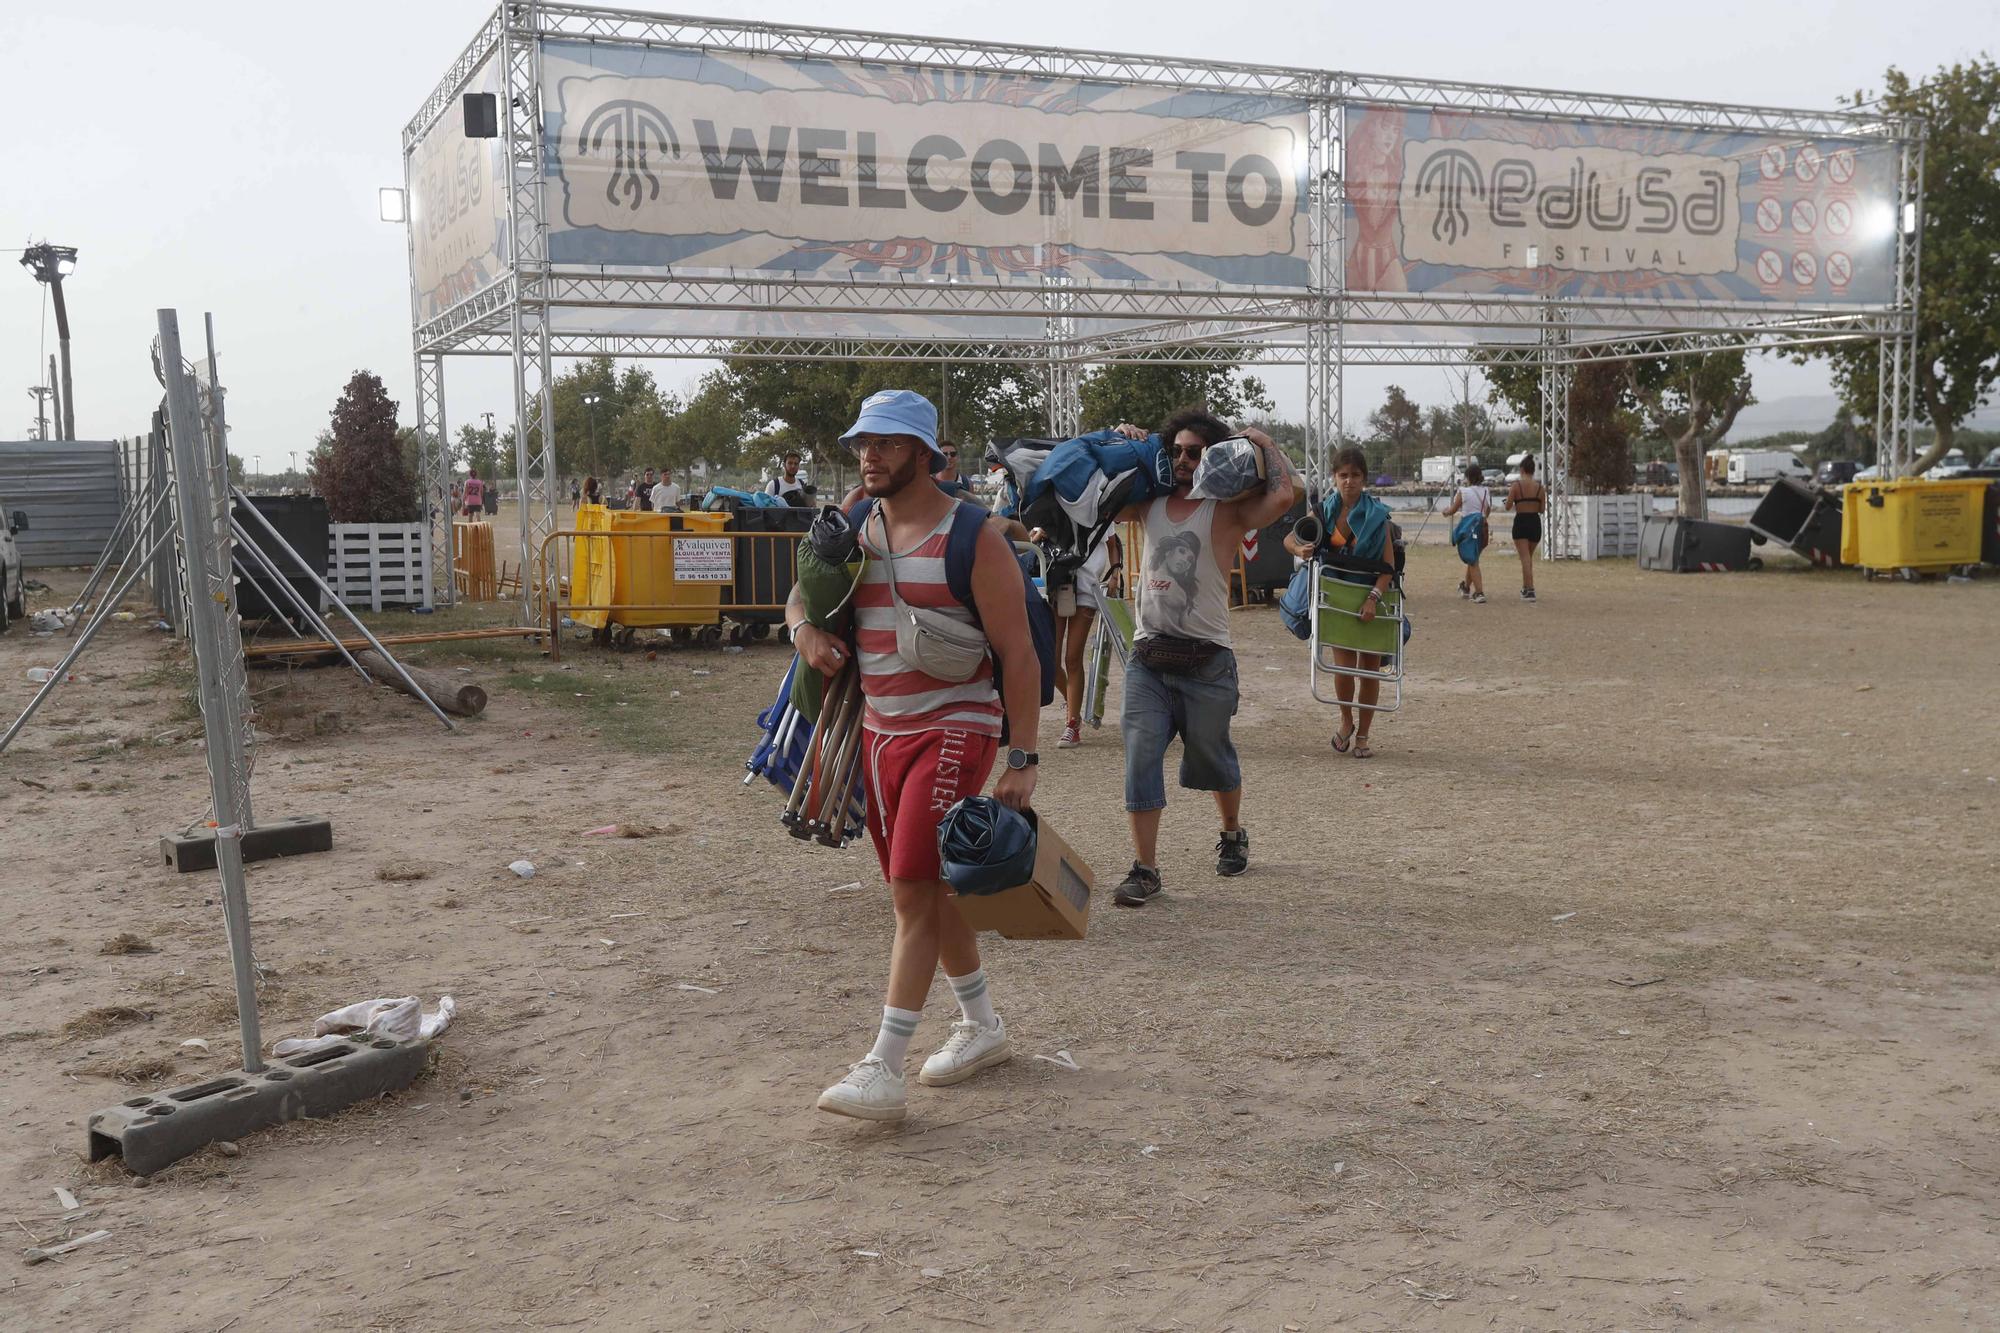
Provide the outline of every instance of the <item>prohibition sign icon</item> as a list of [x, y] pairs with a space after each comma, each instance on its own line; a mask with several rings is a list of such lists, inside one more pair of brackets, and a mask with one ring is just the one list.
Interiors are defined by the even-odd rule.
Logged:
[[1794, 163], [1794, 173], [1800, 182], [1811, 183], [1817, 178], [1822, 164], [1822, 158], [1818, 149], [1808, 143], [1800, 149]]
[[1773, 144], [1763, 149], [1760, 155], [1759, 168], [1761, 176], [1768, 180], [1776, 180], [1782, 177], [1786, 168], [1786, 152], [1782, 145]]
[[1756, 210], [1756, 222], [1759, 230], [1766, 234], [1773, 234], [1779, 231], [1783, 224], [1784, 210], [1781, 202], [1773, 198], [1767, 198], [1760, 201]]
[[1810, 200], [1798, 200], [1791, 206], [1791, 224], [1794, 231], [1800, 235], [1809, 235], [1818, 223], [1818, 209]]
[[1842, 149], [1834, 152], [1827, 158], [1826, 167], [1829, 179], [1836, 184], [1845, 184], [1852, 180], [1855, 170], [1855, 156], [1853, 150]]
[[1852, 206], [1844, 200], [1836, 200], [1828, 203], [1824, 216], [1827, 229], [1833, 236], [1845, 236], [1852, 226]]
[[1852, 279], [1852, 261], [1846, 253], [1836, 251], [1829, 254], [1826, 261], [1826, 275], [1829, 283], [1835, 288], [1845, 289]]
[[1793, 255], [1791, 266], [1793, 280], [1801, 286], [1812, 286], [1818, 275], [1818, 262], [1816, 256], [1810, 252], [1801, 251]]
[[1766, 249], [1759, 254], [1756, 263], [1757, 274], [1760, 282], [1768, 286], [1776, 286], [1784, 274], [1783, 262], [1779, 254], [1773, 250]]

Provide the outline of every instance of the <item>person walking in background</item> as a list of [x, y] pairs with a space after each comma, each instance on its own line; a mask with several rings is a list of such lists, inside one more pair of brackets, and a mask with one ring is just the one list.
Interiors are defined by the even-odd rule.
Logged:
[[1492, 507], [1490, 490], [1483, 484], [1483, 471], [1477, 463], [1472, 463], [1465, 470], [1466, 484], [1459, 488], [1444, 513], [1445, 517], [1459, 516], [1452, 529], [1452, 540], [1467, 571], [1459, 586], [1460, 595], [1478, 603], [1486, 603], [1480, 557], [1490, 538], [1489, 517]]
[[1522, 600], [1534, 603], [1537, 599], [1534, 581], [1534, 561], [1536, 549], [1543, 537], [1543, 515], [1546, 509], [1547, 491], [1535, 475], [1536, 467], [1533, 456], [1522, 459], [1519, 478], [1510, 484], [1505, 503], [1513, 513], [1512, 536], [1522, 567]]
[[[1364, 491], [1368, 462], [1359, 447], [1341, 447], [1332, 458], [1332, 491], [1321, 501], [1322, 540], [1317, 550], [1290, 533], [1284, 539], [1285, 550], [1302, 559], [1319, 559], [1327, 575], [1370, 588], [1359, 617], [1364, 624], [1373, 621], [1394, 579], [1394, 536], [1388, 506]], [[1380, 690], [1380, 680], [1353, 677], [1344, 671], [1382, 671], [1382, 655], [1331, 647], [1335, 662], [1344, 672], [1333, 675], [1341, 721], [1330, 743], [1335, 752], [1365, 759], [1373, 757], [1369, 734]]]
[[[1222, 822], [1215, 873], [1232, 877], [1247, 870], [1248, 835], [1241, 825], [1242, 774], [1229, 729], [1240, 696], [1227, 607], [1231, 574], [1243, 536], [1279, 520], [1295, 496], [1294, 470], [1268, 436], [1251, 428], [1241, 433], [1265, 454], [1267, 481], [1259, 488], [1229, 502], [1193, 499], [1189, 493], [1197, 465], [1207, 447], [1234, 434], [1227, 425], [1205, 412], [1189, 409], [1173, 415], [1159, 431], [1173, 462], [1175, 488], [1172, 493], [1125, 509], [1118, 520], [1143, 522], [1145, 535], [1135, 643], [1125, 671], [1121, 722], [1125, 745], [1125, 799], [1135, 857], [1131, 870], [1114, 892], [1115, 904], [1139, 908], [1162, 891], [1156, 841], [1166, 800], [1164, 766], [1167, 747], [1177, 735], [1183, 742], [1179, 786], [1212, 793]], [[1145, 438], [1138, 428], [1125, 423], [1116, 429], [1128, 438]]]
[[573, 508], [578, 506], [580, 494], [580, 485], [576, 479], [572, 476], [570, 487], [571, 503]]
[[797, 451], [787, 451], [782, 458], [782, 475], [772, 478], [765, 488], [766, 493], [794, 507], [809, 506], [810, 499], [799, 476], [801, 456]]
[[959, 473], [959, 448], [955, 440], [945, 439], [940, 441], [940, 447], [946, 461], [944, 469], [934, 477], [935, 484], [949, 495], [971, 499], [976, 498], [970, 484]]
[[1086, 650], [1095, 620], [1101, 609], [1104, 579], [1109, 565], [1109, 546], [1116, 538], [1106, 537], [1077, 570], [1074, 577], [1075, 612], [1058, 621], [1059, 658], [1057, 688], [1066, 702], [1066, 721], [1058, 742], [1058, 749], [1076, 748], [1082, 743], [1081, 714], [1086, 678], [1085, 664]]
[[[870, 395], [843, 441], [858, 459], [868, 510], [857, 515], [860, 539], [870, 558], [855, 593], [855, 651], [865, 705], [861, 738], [869, 833], [892, 898], [895, 930], [880, 1028], [870, 1051], [817, 1099], [820, 1110], [867, 1120], [902, 1120], [907, 1109], [904, 1061], [934, 977], [941, 964], [962, 1012], [945, 1044], [924, 1063], [919, 1080], [930, 1086], [954, 1085], [1012, 1057], [1009, 1035], [994, 1006], [975, 935], [965, 924], [942, 877], [937, 831], [944, 814], [961, 798], [978, 793], [995, 765], [1004, 717], [1012, 742], [993, 797], [1013, 810], [1029, 809], [1036, 785], [1041, 666], [1030, 635], [1022, 570], [996, 519], [980, 518], [969, 571], [971, 607], [954, 594], [945, 566], [951, 531], [963, 505], [933, 484], [934, 471], [941, 463], [934, 405], [914, 391], [889, 390]], [[983, 635], [991, 649], [967, 675], [939, 676], [926, 669], [922, 642], [897, 630], [913, 607]], [[796, 587], [785, 613], [802, 666], [831, 677], [843, 667], [849, 648], [841, 638], [810, 625]]]
[[671, 481], [671, 468], [662, 467], [660, 471], [659, 479], [650, 492], [650, 508], [657, 512], [679, 511], [682, 507], [682, 496], [681, 489]]
[[463, 516], [469, 518], [479, 516], [484, 510], [484, 486], [475, 468], [470, 470], [461, 492]]
[[639, 510], [650, 512], [655, 508], [653, 494], [657, 484], [654, 467], [647, 467], [642, 479], [635, 483], [635, 496]]

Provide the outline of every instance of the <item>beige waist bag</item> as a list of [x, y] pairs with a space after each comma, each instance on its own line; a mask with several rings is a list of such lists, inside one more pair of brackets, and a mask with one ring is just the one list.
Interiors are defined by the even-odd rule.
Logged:
[[909, 606], [900, 596], [885, 518], [881, 525], [883, 558], [895, 613], [898, 654], [913, 668], [943, 681], [958, 683], [970, 680], [989, 655], [989, 642], [979, 629], [927, 608]]

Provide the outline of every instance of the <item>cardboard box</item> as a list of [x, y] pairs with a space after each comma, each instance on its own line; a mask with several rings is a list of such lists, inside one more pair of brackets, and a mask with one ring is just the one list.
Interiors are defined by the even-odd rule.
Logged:
[[1027, 883], [987, 895], [953, 894], [953, 900], [966, 923], [975, 931], [994, 931], [1009, 939], [1084, 939], [1094, 878], [1091, 869], [1045, 821], [1037, 819], [1037, 852], [1032, 879]]

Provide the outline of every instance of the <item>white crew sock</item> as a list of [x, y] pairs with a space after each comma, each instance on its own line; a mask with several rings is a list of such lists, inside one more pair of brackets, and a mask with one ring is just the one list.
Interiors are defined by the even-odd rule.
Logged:
[[920, 1017], [920, 1012], [884, 1006], [880, 1030], [869, 1056], [881, 1059], [891, 1072], [900, 1076], [903, 1072], [908, 1049]]
[[968, 1020], [989, 1028], [998, 1027], [998, 1018], [990, 995], [983, 967], [961, 977], [946, 977], [960, 1005], [963, 1016]]

